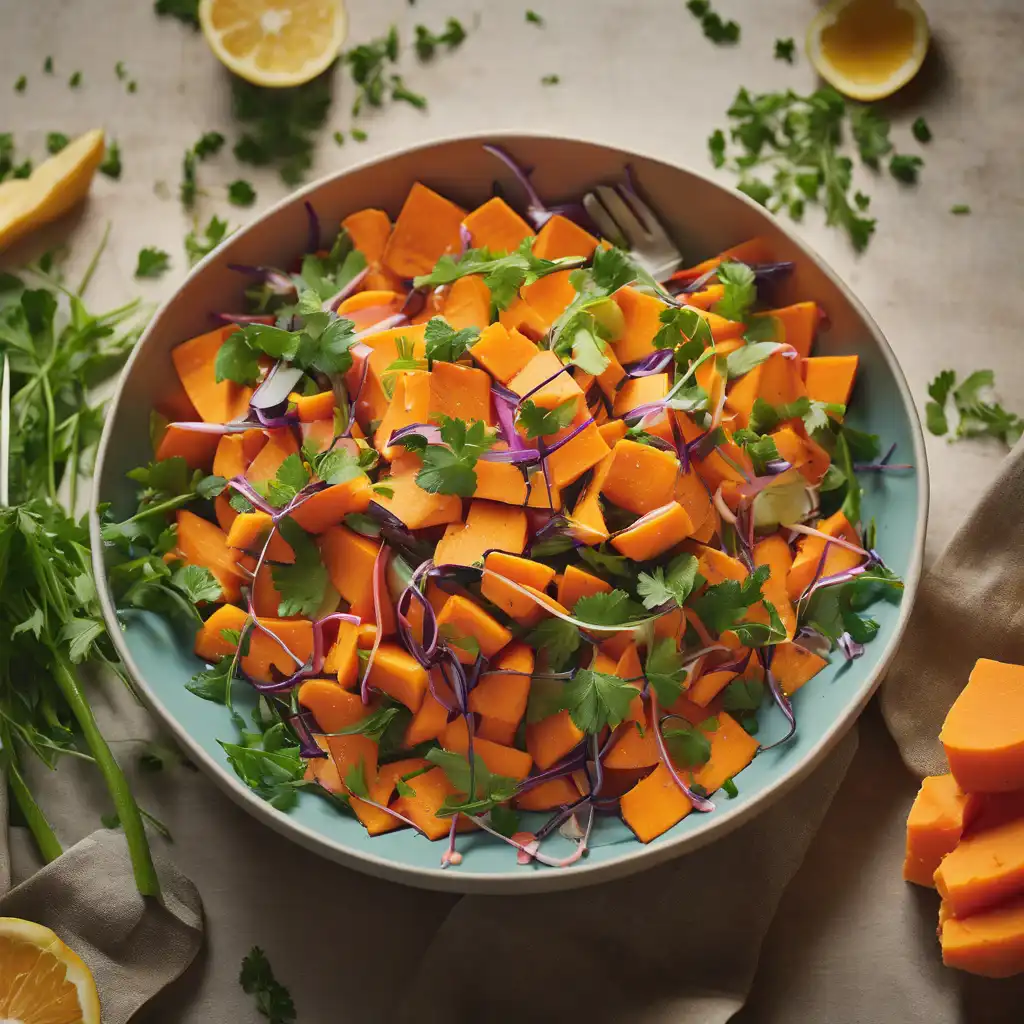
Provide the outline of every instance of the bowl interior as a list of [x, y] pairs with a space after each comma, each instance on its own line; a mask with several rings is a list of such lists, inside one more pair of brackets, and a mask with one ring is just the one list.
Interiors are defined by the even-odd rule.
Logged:
[[[617, 818], [598, 819], [589, 856], [569, 869], [517, 866], [513, 849], [482, 835], [464, 835], [459, 846], [466, 855], [458, 870], [440, 871], [441, 846], [406, 830], [371, 839], [359, 823], [312, 794], [301, 793], [298, 807], [286, 814], [273, 809], [238, 781], [216, 740], [236, 738], [227, 710], [194, 696], [183, 686], [202, 665], [192, 653], [192, 637], [176, 634], [168, 622], [144, 611], [122, 615], [123, 631], [112, 629], [119, 649], [148, 703], [216, 782], [269, 825], [313, 849], [358, 868], [411, 884], [465, 891], [533, 891], [585, 884], [636, 870], [702, 844], [732, 828], [806, 774], [850, 724], [874, 690], [908, 615], [920, 569], [927, 495], [927, 476], [921, 432], [900, 370], [878, 330], [838, 280], [758, 206], [698, 175], [654, 160], [599, 145], [562, 139], [516, 136], [499, 140], [524, 164], [535, 167], [533, 182], [547, 201], [574, 199], [597, 182], [618, 180], [630, 164], [639, 187], [674, 236], [690, 264], [758, 233], [770, 237], [778, 258], [795, 260], [797, 270], [781, 288], [780, 303], [813, 297], [827, 311], [830, 327], [818, 340], [816, 355], [858, 353], [860, 366], [849, 423], [898, 445], [899, 461], [914, 462], [916, 472], [865, 475], [864, 520], [876, 519], [879, 552], [908, 585], [900, 607], [882, 603], [871, 610], [881, 629], [860, 660], [844, 664], [841, 656], [793, 698], [799, 729], [791, 742], [758, 756], [737, 780], [739, 795], [731, 800], [719, 793], [714, 814], [693, 814], [647, 846], [640, 844]], [[412, 182], [421, 180], [469, 209], [490, 197], [495, 180], [513, 204], [521, 199], [516, 182], [481, 146], [482, 139], [461, 139], [400, 153], [318, 183], [272, 210], [238, 234], [199, 267], [157, 315], [128, 365], [108, 420], [97, 469], [95, 498], [125, 516], [134, 509], [134, 487], [125, 472], [150, 460], [149, 415], [175, 377], [169, 351], [181, 341], [210, 328], [213, 311], [243, 309], [244, 278], [227, 268], [230, 263], [287, 265], [306, 249], [307, 219], [302, 200], [311, 202], [330, 236], [343, 216], [365, 206], [382, 207], [395, 217]], [[762, 715], [761, 738], [765, 745], [785, 734], [784, 716], [774, 709]], [[236, 683], [236, 706], [245, 713], [254, 704], [248, 687]], [[109, 622], [114, 616], [102, 565], [96, 565]], [[551, 854], [568, 851], [568, 840], [551, 839]]]

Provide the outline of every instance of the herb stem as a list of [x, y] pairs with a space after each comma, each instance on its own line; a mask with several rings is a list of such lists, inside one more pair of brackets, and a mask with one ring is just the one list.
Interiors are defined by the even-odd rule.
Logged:
[[49, 495], [52, 501], [57, 501], [57, 492], [55, 472], [55, 411], [52, 390], [48, 376], [44, 373], [42, 381], [44, 400], [47, 412], [46, 442], [47, 448], [47, 487]]
[[191, 492], [187, 494], [178, 495], [164, 502], [145, 508], [118, 525], [123, 526], [169, 511], [182, 507], [196, 497], [195, 493]]
[[76, 293], [79, 297], [83, 296], [94, 274], [101, 256], [106, 247], [110, 234], [112, 222], [108, 220], [105, 227], [104, 232], [98, 245], [84, 273]]
[[103, 776], [125, 834], [138, 890], [143, 896], [160, 896], [160, 886], [152, 858], [141, 814], [122, 771], [100, 731], [78, 679], [65, 655], [56, 653], [54, 663], [54, 677], [77, 722]]
[[12, 750], [6, 758], [6, 768], [8, 783], [14, 799], [32, 834], [41, 855], [48, 864], [63, 854], [63, 849], [57, 837], [38, 804], [31, 793], [17, 768]]

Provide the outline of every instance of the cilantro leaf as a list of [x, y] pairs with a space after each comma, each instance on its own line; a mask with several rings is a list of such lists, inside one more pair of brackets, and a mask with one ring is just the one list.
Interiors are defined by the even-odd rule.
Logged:
[[774, 47], [774, 55], [775, 59], [785, 61], [793, 65], [795, 58], [795, 40], [791, 37], [789, 38], [779, 38], [775, 40]]
[[664, 707], [671, 707], [681, 694], [687, 673], [674, 639], [670, 637], [665, 637], [655, 641], [648, 654], [645, 669], [646, 680], [654, 690], [659, 703]]
[[261, 368], [257, 352], [252, 349], [247, 342], [244, 331], [236, 331], [228, 336], [218, 350], [214, 363], [215, 381], [219, 383], [226, 380], [241, 384], [253, 384], [260, 378]]
[[283, 507], [295, 498], [310, 481], [310, 475], [300, 455], [293, 453], [285, 458], [278, 469], [276, 475], [268, 484], [268, 499], [277, 507]]
[[103, 160], [98, 167], [99, 172], [114, 180], [119, 180], [123, 170], [119, 144], [116, 140], [112, 140], [107, 146]]
[[475, 421], [469, 426], [461, 419], [441, 415], [439, 419], [442, 444], [424, 444], [421, 435], [408, 435], [397, 442], [410, 450], [418, 451], [424, 464], [417, 475], [417, 485], [431, 493], [453, 494], [468, 498], [475, 492], [477, 484], [475, 465], [479, 457], [493, 446], [497, 435], [489, 434], [483, 421]]
[[895, 573], [878, 565], [847, 582], [819, 588], [810, 598], [801, 616], [801, 623], [810, 626], [835, 643], [845, 631], [859, 642], [868, 642], [877, 631], [877, 623], [859, 614], [877, 600], [898, 601], [902, 595], [903, 583]]
[[223, 592], [221, 584], [209, 569], [203, 566], [188, 564], [180, 566], [172, 575], [170, 582], [181, 591], [195, 604], [219, 600]]
[[336, 486], [365, 474], [358, 458], [351, 453], [347, 448], [336, 447], [316, 456], [313, 462], [314, 473], [318, 478], [329, 486]]
[[212, 667], [197, 672], [185, 686], [188, 691], [203, 699], [220, 704], [228, 704], [235, 659], [231, 656], [224, 656]]
[[135, 272], [135, 278], [155, 278], [160, 276], [169, 269], [170, 261], [169, 255], [166, 251], [152, 247], [148, 247], [139, 250], [137, 265]]
[[47, 152], [52, 155], [58, 153], [66, 147], [70, 141], [67, 135], [57, 132], [51, 132], [47, 134], [46, 141]]
[[[280, 745], [271, 750], [253, 746], [245, 746], [218, 741], [234, 771], [249, 787], [278, 810], [286, 810], [295, 805], [297, 788], [303, 784], [306, 766], [297, 745]], [[268, 742], [264, 736], [264, 746]]]
[[1015, 414], [1007, 411], [998, 403], [986, 401], [982, 395], [994, 386], [994, 373], [990, 370], [979, 370], [971, 374], [953, 389], [953, 401], [959, 416], [956, 432], [957, 438], [984, 436], [992, 436], [1011, 446], [1019, 439], [1024, 431], [1024, 420]]
[[764, 475], [768, 463], [780, 459], [780, 455], [773, 438], [769, 435], [760, 435], [748, 428], [742, 428], [734, 432], [733, 439], [747, 454], [751, 459], [755, 473], [759, 475]]
[[474, 755], [472, 767], [466, 756], [436, 747], [426, 752], [425, 759], [442, 768], [454, 788], [463, 795], [464, 799], [446, 798], [438, 812], [438, 816], [450, 816], [458, 813], [481, 814], [512, 798], [518, 785], [516, 779], [492, 774], [478, 755]]
[[591, 624], [609, 626], [627, 623], [644, 615], [644, 609], [630, 598], [624, 590], [615, 589], [607, 593], [601, 593], [584, 596], [577, 601], [573, 613], [575, 617]]
[[708, 137], [708, 145], [709, 153], [712, 163], [715, 168], [720, 168], [724, 166], [726, 159], [725, 155], [726, 147], [726, 143], [725, 136], [721, 129], [717, 129]]
[[711, 758], [711, 743], [707, 734], [712, 733], [717, 729], [717, 719], [709, 718], [695, 726], [683, 720], [673, 719], [663, 722], [661, 726], [667, 749], [674, 764], [680, 768], [693, 771], [703, 767]]
[[866, 105], [855, 105], [850, 108], [849, 115], [852, 134], [862, 161], [871, 168], [878, 168], [879, 158], [889, 153], [892, 149], [892, 144], [889, 138], [890, 122], [874, 108]]
[[712, 312], [729, 320], [744, 322], [756, 300], [755, 274], [750, 267], [743, 263], [735, 261], [727, 261], [720, 264], [717, 270], [718, 281], [724, 288], [723, 298], [712, 306]]
[[618, 677], [589, 669], [580, 669], [564, 688], [562, 694], [562, 707], [568, 710], [573, 723], [585, 733], [597, 733], [606, 726], [614, 728], [627, 716], [631, 702], [637, 695], [637, 688]]
[[536, 438], [553, 434], [566, 427], [571, 423], [577, 412], [579, 404], [576, 398], [571, 398], [552, 409], [539, 408], [531, 399], [525, 399], [519, 406], [517, 425], [524, 429], [528, 438]]
[[557, 672], [564, 670], [582, 643], [579, 630], [573, 623], [553, 617], [543, 621], [529, 633], [527, 640], [532, 648], [544, 654], [550, 671]]
[[409, 89], [402, 78], [397, 75], [392, 75], [390, 80], [391, 84], [391, 99], [396, 101], [405, 102], [418, 109], [425, 109], [428, 104], [426, 97]]
[[860, 523], [861, 513], [861, 488], [855, 476], [848, 438], [845, 431], [841, 431], [836, 440], [835, 463], [846, 479], [847, 487], [842, 507], [842, 512], [850, 523], [856, 527]]
[[196, 227], [186, 235], [184, 243], [190, 266], [196, 264], [225, 240], [231, 233], [228, 228], [227, 222], [214, 215], [201, 231]]
[[951, 214], [960, 216], [964, 215], [968, 215], [972, 212], [970, 206], [966, 204], [954, 204], [950, 209]]
[[349, 765], [343, 780], [345, 787], [353, 796], [364, 799], [370, 799], [369, 789], [366, 778], [364, 758], [360, 757], [357, 763]]
[[257, 195], [251, 184], [247, 181], [242, 179], [238, 179], [228, 184], [228, 198], [230, 203], [237, 206], [250, 206], [256, 201]]
[[729, 712], [756, 712], [761, 706], [764, 700], [765, 686], [762, 680], [755, 678], [738, 678], [729, 683], [723, 691], [722, 702], [723, 709]]
[[455, 331], [442, 316], [431, 317], [426, 326], [424, 338], [428, 368], [431, 361], [458, 362], [479, 338], [480, 332], [477, 327], [468, 327]]
[[154, 7], [156, 14], [160, 16], [170, 16], [195, 29], [199, 30], [199, 21], [198, 14], [199, 0], [156, 0]]
[[274, 586], [281, 598], [277, 614], [283, 618], [295, 615], [314, 617], [323, 604], [329, 583], [329, 577], [316, 542], [289, 517], [285, 517], [278, 524], [278, 531], [295, 553], [295, 561], [291, 564], [271, 565], [271, 571]]
[[733, 628], [748, 608], [763, 600], [762, 589], [770, 574], [770, 567], [765, 565], [759, 567], [742, 581], [728, 580], [708, 586], [705, 591], [691, 602], [691, 606], [709, 631], [716, 635]]
[[932, 133], [928, 124], [923, 116], [918, 116], [912, 124], [911, 129], [913, 136], [918, 142], [927, 143], [931, 141], [932, 137]]
[[527, 9], [525, 13], [525, 18], [526, 22], [538, 25], [544, 25], [544, 19], [535, 10]]
[[[278, 982], [274, 975], [266, 955], [260, 947], [254, 946], [242, 962], [239, 982], [244, 992], [255, 997], [257, 1008], [260, 1014], [268, 1019], [271, 1024], [293, 1024], [296, 1018], [296, 1012], [292, 998], [288, 990]], [[167, 0], [158, 0], [158, 10], [160, 4]]]
[[677, 556], [665, 567], [657, 567], [652, 574], [640, 573], [637, 582], [637, 591], [647, 609], [653, 610], [670, 602], [682, 607], [694, 589], [699, 585], [698, 564], [697, 558], [691, 554], [684, 553]]
[[202, 134], [193, 147], [193, 151], [200, 160], [204, 160], [211, 156], [216, 155], [220, 150], [225, 142], [225, 138], [220, 132], [210, 131]]
[[461, 44], [467, 36], [463, 24], [455, 18], [449, 17], [442, 32], [434, 33], [425, 26], [421, 24], [415, 26], [414, 46], [418, 57], [421, 61], [427, 61], [433, 58], [438, 47], [444, 45], [449, 49], [453, 49]]
[[890, 174], [899, 181], [906, 184], [913, 184], [917, 182], [919, 169], [923, 164], [923, 159], [914, 155], [894, 154], [890, 160], [889, 167]]

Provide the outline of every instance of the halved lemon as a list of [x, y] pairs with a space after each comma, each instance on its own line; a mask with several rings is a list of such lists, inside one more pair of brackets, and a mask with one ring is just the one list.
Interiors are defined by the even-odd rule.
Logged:
[[929, 43], [929, 31], [926, 15], [917, 0], [832, 0], [813, 20], [808, 30], [806, 46], [809, 58], [822, 77], [841, 93], [858, 100], [870, 102], [890, 95], [910, 81], [922, 66]]
[[347, 16], [343, 0], [199, 0], [199, 19], [204, 36], [215, 54], [232, 72], [257, 85], [269, 87], [290, 87], [305, 83], [324, 71], [336, 57], [345, 40], [347, 32]]
[[83, 199], [88, 192], [95, 172], [104, 155], [104, 133], [100, 130], [93, 130], [83, 134], [34, 169], [28, 178], [7, 180], [0, 184], [0, 250], [42, 225], [58, 218]]
[[100, 1003], [95, 983], [88, 969], [78, 956], [62, 942], [54, 932], [43, 926], [16, 918], [0, 918], [0, 1021], [10, 1021], [19, 1024], [100, 1024]]

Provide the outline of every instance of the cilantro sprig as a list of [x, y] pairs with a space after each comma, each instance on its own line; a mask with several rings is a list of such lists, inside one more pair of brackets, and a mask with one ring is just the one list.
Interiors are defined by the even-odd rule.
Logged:
[[554, 434], [568, 426], [576, 415], [579, 405], [578, 399], [573, 397], [551, 409], [539, 408], [531, 399], [526, 399], [520, 404], [517, 417], [517, 425], [525, 431], [527, 437], [533, 439]]
[[691, 554], [684, 553], [673, 558], [667, 566], [655, 568], [652, 573], [641, 572], [638, 577], [637, 591], [647, 609], [653, 610], [673, 602], [678, 608], [683, 606], [693, 591], [702, 585], [703, 580], [698, 571], [698, 559]]
[[264, 951], [259, 946], [254, 946], [243, 960], [239, 978], [239, 982], [244, 992], [255, 997], [257, 1011], [272, 1024], [292, 1024], [296, 1019], [296, 1012], [292, 998], [288, 990], [276, 978]]
[[636, 686], [626, 682], [619, 677], [590, 669], [580, 669], [564, 687], [561, 700], [562, 707], [567, 710], [574, 724], [583, 732], [592, 734], [600, 732], [605, 727], [613, 728], [622, 722], [628, 713], [631, 702], [636, 698], [638, 691]]
[[930, 432], [938, 436], [946, 436], [950, 430], [949, 412], [951, 406], [957, 418], [952, 440], [974, 437], [991, 436], [1010, 446], [1014, 445], [1024, 433], [1024, 420], [989, 397], [996, 381], [992, 370], [976, 370], [958, 383], [955, 371], [948, 369], [940, 372], [928, 387], [929, 400], [926, 404], [926, 423]]
[[458, 418], [442, 415], [438, 417], [442, 444], [430, 444], [422, 434], [409, 434], [395, 442], [422, 457], [423, 465], [416, 477], [417, 485], [428, 492], [471, 497], [477, 486], [477, 477], [474, 466], [479, 458], [496, 443], [496, 435], [488, 432], [485, 422], [477, 420], [469, 424]]

